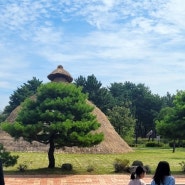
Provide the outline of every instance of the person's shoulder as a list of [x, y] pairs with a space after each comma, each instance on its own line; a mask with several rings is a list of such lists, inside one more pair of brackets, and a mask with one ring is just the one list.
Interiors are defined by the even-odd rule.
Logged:
[[135, 180], [130, 180], [128, 184], [129, 185], [146, 185], [146, 183], [141, 179], [133, 179]]
[[146, 185], [145, 181], [142, 179], [140, 179], [141, 185]]
[[170, 175], [171, 176], [167, 176], [167, 181], [169, 185], [175, 185], [175, 178], [174, 177]]
[[169, 178], [167, 179], [175, 180], [174, 176], [170, 175], [166, 177]]
[[128, 184], [128, 185], [132, 185], [134, 183], [132, 181], [134, 180], [130, 180]]
[[170, 176], [170, 177], [175, 183], [175, 179], [174, 176]]
[[150, 184], [151, 185], [155, 185], [155, 181], [153, 179]]

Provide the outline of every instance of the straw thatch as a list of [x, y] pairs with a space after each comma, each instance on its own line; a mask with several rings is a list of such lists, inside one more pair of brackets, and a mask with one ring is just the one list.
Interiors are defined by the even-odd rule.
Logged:
[[67, 82], [69, 83], [73, 81], [73, 79], [71, 75], [65, 70], [64, 69], [62, 65], [59, 65], [54, 71], [47, 76], [49, 80], [56, 82], [62, 81], [63, 82]]

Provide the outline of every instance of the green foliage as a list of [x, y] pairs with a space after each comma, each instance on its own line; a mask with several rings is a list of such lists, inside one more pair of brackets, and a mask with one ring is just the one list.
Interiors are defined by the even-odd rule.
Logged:
[[2, 162], [3, 166], [7, 167], [12, 166], [13, 166], [17, 163], [17, 159], [20, 157], [17, 155], [11, 155], [11, 153], [7, 151], [6, 150], [2, 144], [0, 144], [0, 158]]
[[84, 77], [80, 76], [79, 78], [75, 79], [75, 84], [78, 86], [82, 86], [83, 88], [83, 92], [85, 93], [90, 92], [94, 92], [91, 95], [91, 97], [95, 98], [93, 97], [101, 87], [102, 85], [103, 84], [99, 81], [98, 81], [94, 75], [90, 75], [92, 76], [88, 76], [87, 79]]
[[183, 172], [185, 172], [185, 162], [183, 161], [179, 163], [181, 167]]
[[81, 86], [83, 88], [81, 92], [88, 93], [88, 99], [91, 101], [105, 113], [106, 113], [108, 109], [110, 109], [115, 105], [114, 100], [111, 94], [108, 90], [107, 88], [101, 87], [102, 85], [102, 83], [96, 79], [97, 78], [93, 75], [91, 75], [86, 78], [81, 76], [76, 79], [75, 78], [75, 83], [77, 86]]
[[87, 172], [91, 172], [94, 171], [94, 166], [92, 165], [88, 165], [87, 168]]
[[41, 85], [42, 81], [38, 81], [40, 80], [35, 78], [37, 77], [33, 77], [33, 79], [28, 81], [26, 82], [28, 83], [25, 83], [15, 91], [13, 93], [10, 97], [9, 105], [5, 107], [4, 112], [4, 114], [9, 114], [18, 106], [28, 97], [29, 97], [35, 94], [37, 90], [37, 88]]
[[73, 168], [72, 164], [68, 163], [64, 163], [64, 165], [63, 163], [61, 169], [67, 171], [72, 171], [73, 169]]
[[156, 121], [156, 128], [158, 132], [158, 133], [167, 138], [174, 140], [174, 141], [178, 139], [185, 139], [185, 130], [184, 132], [185, 124], [184, 120], [185, 114], [185, 91], [179, 91], [175, 97], [173, 103], [173, 107], [168, 107], [164, 108], [161, 110], [159, 115], [160, 115]]
[[171, 95], [168, 91], [166, 95], [166, 96], [161, 97], [162, 105], [163, 109], [165, 107], [173, 107], [173, 102], [175, 95]]
[[95, 145], [99, 143], [103, 140], [103, 133], [91, 133], [100, 127], [100, 123], [97, 122], [96, 116], [92, 114], [94, 107], [87, 102], [87, 95], [81, 92], [81, 88], [77, 87], [73, 84], [57, 83], [48, 83], [40, 86], [38, 89], [35, 99], [29, 98], [25, 100], [15, 122], [13, 124], [7, 123], [3, 123], [2, 126], [3, 130], [7, 132], [16, 139], [22, 137], [29, 142], [36, 141], [46, 144], [50, 144], [49, 154], [49, 159], [53, 161], [52, 168], [54, 167], [54, 156], [52, 156], [55, 148], [61, 148], [65, 146], [71, 147], [72, 146], [89, 147]]
[[114, 109], [108, 111], [108, 117], [111, 123], [120, 136], [122, 136], [125, 140], [126, 141], [132, 138], [133, 138], [134, 134], [134, 130], [136, 121], [133, 117], [131, 113], [130, 109], [125, 106], [119, 107], [121, 106], [116, 106], [112, 108]]
[[121, 159], [116, 158], [113, 165], [114, 166], [115, 172], [126, 172], [128, 169], [130, 161], [126, 159], [123, 160]]
[[159, 114], [158, 118], [155, 123], [156, 123], [156, 129], [158, 133], [159, 134], [167, 138], [174, 139], [176, 138], [175, 134], [177, 134], [174, 129], [175, 129], [175, 125], [174, 125], [172, 120], [174, 116], [175, 113], [173, 108], [171, 107], [166, 107], [162, 109], [161, 110]]
[[143, 166], [143, 162], [139, 160], [135, 160], [134, 162], [133, 160], [132, 166]]
[[164, 144], [160, 142], [161, 143], [152, 141], [150, 142], [148, 142], [144, 145], [147, 147], [163, 147], [164, 145]]
[[[167, 107], [172, 107], [173, 105], [174, 96], [167, 92], [166, 96], [160, 97], [159, 95], [153, 94], [148, 87], [141, 83], [137, 84], [127, 81], [124, 83], [113, 83], [107, 88], [103, 88], [101, 82], [97, 81], [96, 76], [92, 75], [86, 78], [81, 76], [74, 81], [79, 86], [83, 87], [83, 92], [88, 93], [90, 100], [97, 106], [107, 115], [109, 111], [113, 109], [114, 106], [122, 107], [127, 104], [129, 104], [130, 111], [136, 121], [135, 127], [135, 131], [136, 143], [137, 145], [137, 137], [145, 137], [149, 130], [155, 131], [155, 121], [161, 109]], [[127, 142], [131, 143], [131, 138], [124, 136], [124, 138]]]
[[[86, 165], [86, 170], [87, 172], [91, 172], [95, 171], [95, 167], [94, 163], [95, 165], [94, 160], [90, 161], [92, 160], [88, 160], [86, 164], [83, 165]], [[95, 158], [95, 160], [96, 160], [96, 159]]]
[[5, 120], [7, 116], [8, 115], [4, 114], [1, 110], [0, 113], [0, 123], [4, 121], [5, 121]]
[[145, 165], [144, 167], [146, 171], [147, 174], [151, 174], [152, 171], [150, 166], [149, 165]]
[[93, 107], [86, 103], [87, 96], [85, 94], [81, 93], [81, 89], [72, 84], [56, 83], [50, 83], [43, 85], [38, 89], [37, 98], [36, 100], [28, 99], [22, 104], [22, 108], [14, 124], [4, 123], [2, 128], [14, 137], [17, 138], [22, 137], [28, 141], [36, 141], [47, 144], [52, 136], [54, 139], [57, 147], [70, 146], [90, 146], [99, 143], [102, 139], [102, 134], [93, 134], [89, 132], [97, 129], [100, 125], [97, 121], [95, 116], [92, 113]]
[[[93, 174], [112, 174], [115, 169], [113, 165], [116, 158], [121, 159], [128, 159], [131, 163], [135, 160], [139, 160], [143, 162], [144, 166], [150, 166], [150, 171], [151, 169], [152, 175], [154, 173], [156, 168], [159, 161], [164, 160], [168, 161], [170, 164], [171, 172], [173, 175], [177, 175], [184, 174], [179, 164], [183, 159], [185, 148], [180, 148], [174, 153], [172, 153], [172, 150], [168, 148], [163, 149], [159, 148], [152, 149], [146, 148], [135, 148], [133, 152], [126, 153], [122, 154], [87, 154], [63, 153], [57, 152], [55, 155], [57, 167], [53, 169], [46, 169], [48, 162], [45, 152], [12, 152], [13, 155], [20, 155], [18, 163], [23, 165], [24, 161], [32, 161], [31, 165], [27, 166], [29, 167], [26, 171], [26, 175], [37, 175], [41, 174], [44, 175], [55, 174], [59, 174], [59, 175], [68, 173], [69, 174], [87, 174], [87, 167], [92, 165], [94, 168]], [[69, 172], [61, 171], [61, 163], [68, 163], [70, 162], [73, 166], [73, 171]], [[17, 166], [12, 167], [4, 168], [5, 174], [17, 174]]]
[[[142, 161], [138, 160], [137, 160], [133, 161], [133, 162], [130, 168], [132, 169], [129, 171], [133, 172], [132, 166], [133, 167], [137, 168], [135, 167], [137, 166], [143, 166], [143, 167], [146, 171], [147, 174], [150, 174], [151, 173], [151, 169], [149, 165], [144, 165]], [[134, 168], [134, 170], [135, 170], [135, 169]]]
[[153, 95], [149, 89], [148, 87], [147, 87], [143, 84], [139, 84], [135, 85], [134, 83], [128, 82], [123, 83], [114, 83], [109, 87], [110, 91], [110, 92], [115, 99], [116, 103], [116, 105], [121, 106], [126, 103], [130, 103], [130, 108], [132, 115], [134, 115], [136, 120], [136, 124], [135, 129], [136, 138], [139, 137], [145, 137], [148, 131], [152, 129], [154, 129], [154, 120], [160, 110], [162, 105], [162, 101], [158, 95]]
[[20, 164], [19, 165], [17, 168], [20, 172], [25, 172], [27, 168], [28, 168], [27, 163], [25, 160], [24, 163]]
[[[178, 147], [176, 148], [181, 147], [185, 147], [185, 140], [180, 140], [177, 142], [175, 142], [175, 147]], [[174, 145], [174, 141], [170, 141], [169, 143], [169, 147], [173, 147]]]

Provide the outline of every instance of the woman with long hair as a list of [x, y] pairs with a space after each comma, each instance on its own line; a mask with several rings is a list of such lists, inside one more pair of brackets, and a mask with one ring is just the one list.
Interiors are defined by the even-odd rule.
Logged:
[[134, 170], [136, 171], [132, 173], [130, 177], [130, 180], [128, 185], [146, 185], [146, 184], [143, 180], [144, 177], [146, 173], [146, 170], [141, 166], [137, 166], [136, 170]]
[[172, 176], [171, 175], [170, 166], [168, 162], [166, 161], [161, 161], [159, 162], [154, 175], [153, 179], [151, 183], [151, 185], [175, 185], [175, 178]]

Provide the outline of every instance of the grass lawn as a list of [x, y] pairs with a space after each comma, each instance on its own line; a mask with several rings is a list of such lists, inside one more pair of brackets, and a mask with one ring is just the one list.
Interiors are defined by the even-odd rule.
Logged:
[[[144, 165], [149, 165], [153, 173], [159, 161], [164, 160], [168, 161], [170, 164], [172, 174], [183, 174], [182, 169], [179, 163], [185, 160], [185, 149], [176, 149], [176, 153], [172, 153], [172, 149], [145, 148], [141, 149], [142, 148], [134, 148], [134, 152], [123, 154], [67, 154], [55, 153], [56, 167], [55, 169], [47, 169], [48, 163], [47, 153], [31, 152], [12, 152], [11, 155], [19, 155], [18, 164], [13, 167], [4, 168], [4, 174], [21, 174], [17, 168], [21, 164], [25, 163], [28, 167], [24, 173], [25, 174], [83, 174], [89, 174], [87, 171], [88, 166], [93, 166], [94, 170], [91, 174], [110, 174], [115, 173], [113, 165], [115, 158], [122, 159], [128, 159], [131, 165], [134, 160], [138, 160], [142, 161]], [[73, 171], [69, 172], [65, 172], [61, 170], [61, 165], [64, 163], [70, 163], [73, 167]]]

